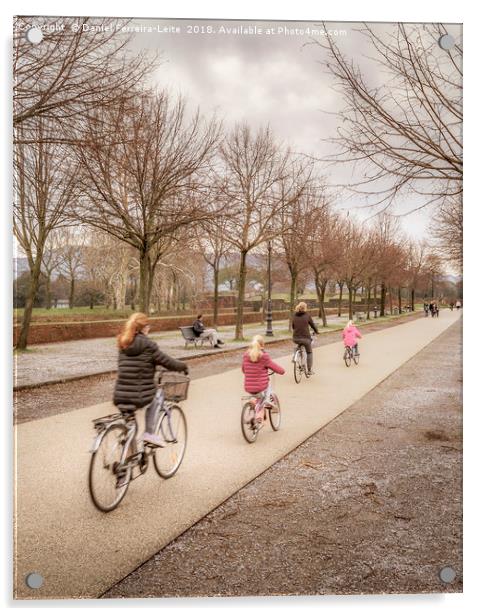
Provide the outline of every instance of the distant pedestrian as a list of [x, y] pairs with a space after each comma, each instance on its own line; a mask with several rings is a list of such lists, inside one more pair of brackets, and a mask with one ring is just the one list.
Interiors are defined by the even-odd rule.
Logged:
[[458, 311], [461, 307], [461, 301], [459, 300], [456, 301], [456, 307]]
[[435, 301], [434, 306], [434, 312], [437, 318], [439, 317], [439, 307], [437, 303]]
[[428, 302], [424, 301], [423, 308], [425, 315], [425, 317], [428, 317], [429, 311], [429, 306]]
[[454, 302], [452, 300], [449, 305], [450, 306], [450, 310], [453, 311], [454, 306]]
[[429, 305], [429, 309], [432, 319], [435, 315], [435, 302], [432, 300]]

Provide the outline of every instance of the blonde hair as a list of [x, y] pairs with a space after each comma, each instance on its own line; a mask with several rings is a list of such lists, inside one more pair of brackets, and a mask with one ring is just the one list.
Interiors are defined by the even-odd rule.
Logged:
[[264, 345], [264, 340], [263, 336], [259, 335], [255, 335], [252, 340], [248, 350], [248, 355], [250, 360], [255, 363], [258, 362], [263, 353]]
[[306, 312], [307, 308], [307, 304], [303, 301], [298, 303], [295, 309], [296, 312]]
[[346, 325], [345, 328], [346, 330], [349, 326], [350, 327], [354, 325], [353, 320], [349, 320]]
[[126, 349], [132, 342], [136, 334], [140, 332], [149, 322], [147, 315], [139, 312], [131, 315], [125, 324], [121, 332], [117, 337], [117, 344], [120, 349]]

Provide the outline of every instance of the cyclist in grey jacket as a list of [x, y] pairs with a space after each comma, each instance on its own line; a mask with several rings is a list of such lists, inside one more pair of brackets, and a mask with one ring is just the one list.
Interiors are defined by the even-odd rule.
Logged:
[[154, 377], [156, 366], [160, 365], [172, 371], [188, 373], [187, 364], [177, 360], [162, 352], [154, 341], [148, 338], [149, 327], [148, 318], [144, 313], [134, 313], [127, 321], [122, 332], [117, 338], [119, 350], [118, 363], [118, 372], [114, 392], [114, 405], [131, 405], [138, 409], [147, 405], [146, 411], [144, 441], [157, 445], [162, 445], [162, 440], [154, 433], [157, 420], [157, 404], [152, 403], [156, 392]]
[[293, 330], [293, 341], [297, 344], [304, 346], [307, 354], [307, 364], [308, 372], [310, 375], [314, 374], [313, 369], [313, 358], [310, 327], [316, 335], [319, 333], [317, 328], [311, 316], [307, 311], [307, 306], [305, 302], [300, 302], [295, 309], [296, 311], [292, 318], [291, 326]]

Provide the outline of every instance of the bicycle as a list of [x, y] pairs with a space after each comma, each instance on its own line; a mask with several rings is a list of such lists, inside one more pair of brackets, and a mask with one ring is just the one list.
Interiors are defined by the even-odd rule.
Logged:
[[[177, 373], [162, 372], [158, 378], [158, 388], [154, 400], [158, 407], [159, 416], [156, 425], [155, 434], [160, 435], [164, 443], [162, 446], [152, 445], [136, 439], [138, 432], [135, 405], [118, 405], [119, 412], [92, 420], [97, 433], [94, 439], [89, 469], [89, 493], [96, 508], [104, 512], [112, 511], [119, 505], [125, 496], [131, 481], [147, 472], [150, 457], [153, 457], [155, 470], [160, 477], [168, 479], [174, 475], [180, 467], [185, 453], [187, 441], [187, 424], [183, 410], [177, 403], [186, 400], [190, 381], [187, 376]], [[136, 469], [139, 473], [134, 476]]]
[[[307, 353], [305, 347], [301, 344], [297, 344], [293, 354], [292, 360], [294, 373], [294, 378], [296, 383], [299, 384], [301, 381], [302, 375], [303, 373], [308, 380], [311, 376], [308, 370], [307, 363]], [[311, 341], [313, 342], [315, 336], [311, 335]]]
[[[247, 396], [243, 396], [242, 400], [249, 400], [242, 406], [241, 419], [241, 427], [242, 433], [246, 441], [251, 444], [256, 441], [259, 432], [263, 426], [263, 422], [266, 421], [266, 414], [268, 413], [270, 424], [274, 431], [279, 431], [281, 423], [281, 410], [278, 396], [271, 390], [271, 381], [266, 390], [257, 394]], [[274, 374], [271, 370], [268, 375], [272, 376]]]
[[360, 354], [358, 353], [355, 354], [353, 351], [353, 347], [347, 346], [345, 346], [345, 350], [343, 358], [347, 367], [350, 367], [352, 359], [356, 366], [357, 365], [358, 365], [360, 358]]

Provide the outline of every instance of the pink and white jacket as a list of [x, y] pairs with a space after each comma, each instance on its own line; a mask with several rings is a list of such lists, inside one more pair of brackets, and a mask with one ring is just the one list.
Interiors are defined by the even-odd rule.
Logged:
[[343, 330], [343, 341], [345, 346], [354, 347], [357, 342], [357, 338], [363, 338], [356, 326], [352, 325], [347, 327]]
[[242, 369], [244, 376], [244, 383], [245, 391], [251, 394], [259, 393], [267, 388], [269, 380], [268, 369], [270, 369], [279, 374], [284, 374], [286, 370], [271, 359], [268, 353], [264, 352], [263, 353], [257, 362], [252, 362], [249, 357], [248, 352], [243, 355]]

